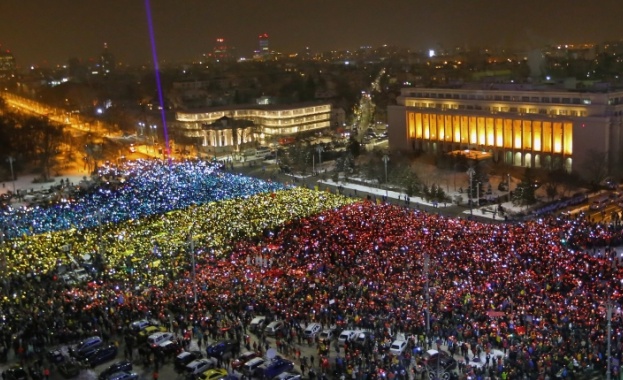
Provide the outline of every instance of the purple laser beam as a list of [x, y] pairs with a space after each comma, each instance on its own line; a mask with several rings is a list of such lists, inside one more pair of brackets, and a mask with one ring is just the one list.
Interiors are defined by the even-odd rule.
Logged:
[[166, 153], [171, 164], [171, 158], [168, 131], [164, 106], [164, 101], [158, 62], [153, 25], [150, 2], [149, 0], [145, 0], [145, 6], [152, 53], [152, 57], [154, 64], [155, 76], [159, 101], [161, 107], [160, 112], [162, 121], [165, 143]]

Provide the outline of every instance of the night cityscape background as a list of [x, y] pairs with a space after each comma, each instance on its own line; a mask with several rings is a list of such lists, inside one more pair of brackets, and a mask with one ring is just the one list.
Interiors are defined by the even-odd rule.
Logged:
[[[623, 34], [623, 26], [617, 18], [623, 10], [621, 2], [614, 0], [590, 2], [555, 0], [498, 1], [490, 0], [433, 2], [416, 0], [399, 0], [384, 2], [371, 0], [317, 1], [270, 0], [266, 1], [237, 0], [220, 2], [194, 0], [179, 2], [164, 0], [152, 0], [153, 21], [160, 58], [168, 62], [196, 61], [209, 49], [214, 39], [221, 37], [237, 48], [240, 56], [250, 57], [256, 48], [256, 35], [268, 32], [274, 49], [284, 54], [297, 53], [308, 47], [314, 52], [355, 49], [362, 46], [396, 45], [414, 50], [449, 49], [456, 47], [501, 47], [526, 50], [550, 44], [591, 43], [614, 39]], [[17, 53], [19, 65], [61, 64], [71, 57], [94, 58], [105, 41], [114, 50], [121, 63], [142, 64], [151, 60], [144, 5], [142, 1], [125, 2], [120, 0], [108, 2], [61, 0], [57, 1], [33, 0], [26, 2], [7, 1], [0, 4], [3, 20], [0, 30], [0, 45]]]
[[0, 2], [0, 369], [3, 380], [136, 380], [185, 378], [189, 380], [522, 380], [623, 378], [623, 2], [619, 0], [464, 0], [304, 0], [136, 0], [27, 0]]

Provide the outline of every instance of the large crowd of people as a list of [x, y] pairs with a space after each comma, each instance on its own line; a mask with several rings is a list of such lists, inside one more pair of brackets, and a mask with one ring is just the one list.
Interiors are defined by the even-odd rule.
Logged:
[[[417, 336], [429, 334], [445, 342], [467, 342], [484, 350], [498, 348], [508, 355], [503, 366], [491, 366], [491, 375], [536, 378], [591, 368], [604, 369], [607, 354], [606, 310], [608, 302], [614, 304], [612, 357], [621, 360], [621, 288], [623, 281], [621, 253], [615, 248], [623, 242], [622, 230], [593, 224], [583, 219], [547, 218], [515, 224], [488, 224], [436, 215], [396, 206], [354, 201], [331, 193], [268, 184], [218, 171], [202, 172], [185, 183], [179, 177], [168, 186], [145, 186], [145, 193], [131, 181], [160, 176], [148, 170], [183, 171], [179, 168], [142, 167], [140, 175], [128, 176], [128, 189], [114, 190], [123, 194], [132, 193], [130, 207], [151, 209], [124, 221], [109, 220], [101, 230], [92, 225], [60, 231], [49, 221], [46, 233], [14, 234], [1, 251], [10, 275], [2, 285], [5, 296], [0, 303], [10, 334], [4, 336], [7, 346], [18, 331], [24, 338], [51, 341], [48, 330], [68, 333], [103, 323], [109, 331], [135, 317], [150, 315], [167, 322], [170, 315], [197, 322], [217, 313], [238, 316], [250, 313], [268, 314], [291, 323], [317, 321], [327, 325], [340, 324], [363, 328], [377, 327], [381, 320], [387, 330]], [[55, 275], [59, 263], [70, 264], [72, 256], [100, 252], [105, 256], [98, 280], [80, 287], [62, 284]], [[157, 194], [169, 192], [184, 200], [174, 208], [138, 205], [162, 198]], [[209, 186], [230, 177], [236, 180], [226, 191]], [[185, 197], [185, 190], [197, 181], [202, 184], [192, 197]], [[196, 264], [193, 272], [187, 243], [193, 241]], [[109, 215], [119, 215], [115, 201], [107, 205]], [[211, 194], [204, 203], [196, 201], [203, 191]], [[53, 219], [69, 218], [55, 209]], [[87, 218], [74, 208], [72, 218]]]
[[286, 189], [281, 183], [264, 181], [219, 170], [223, 165], [215, 161], [191, 160], [169, 164], [165, 161], [151, 160], [129, 161], [121, 166], [103, 166], [98, 171], [98, 188], [77, 199], [69, 199], [51, 207], [29, 207], [10, 210], [0, 214], [0, 226], [3, 226], [5, 235], [12, 237], [73, 229], [81, 230], [109, 223], [116, 223], [143, 218], [206, 203], [235, 198], [245, 198], [256, 194]]

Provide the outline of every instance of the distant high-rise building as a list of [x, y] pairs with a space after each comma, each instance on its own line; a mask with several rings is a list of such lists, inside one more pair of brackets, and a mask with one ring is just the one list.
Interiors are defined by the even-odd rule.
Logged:
[[233, 48], [227, 45], [224, 38], [217, 38], [214, 47], [213, 46], [212, 58], [218, 62], [222, 62], [231, 61], [233, 58]]
[[269, 55], [270, 52], [269, 47], [269, 37], [267, 33], [262, 33], [264, 34], [259, 35], [259, 54], [261, 57], [265, 57]]
[[15, 73], [16, 66], [15, 59], [13, 55], [8, 49], [4, 51], [0, 51], [0, 80], [5, 79], [11, 78]]
[[110, 74], [114, 71], [116, 62], [114, 56], [108, 49], [107, 43], [104, 43], [104, 49], [100, 57], [100, 62], [101, 74], [106, 76]]

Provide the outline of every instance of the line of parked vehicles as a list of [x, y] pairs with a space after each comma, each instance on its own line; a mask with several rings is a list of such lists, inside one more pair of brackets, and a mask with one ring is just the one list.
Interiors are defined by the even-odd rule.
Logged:
[[[427, 371], [430, 378], [449, 380], [455, 376], [458, 363], [449, 353], [432, 349], [424, 351], [419, 347], [415, 347], [414, 342], [403, 334], [397, 334], [394, 340], [385, 342], [378, 341], [371, 330], [347, 329], [342, 330], [337, 326], [332, 326], [324, 329], [320, 323], [308, 323], [302, 333], [304, 338], [309, 340], [318, 338], [319, 343], [324, 343], [325, 351], [320, 354], [327, 356], [329, 345], [333, 342], [343, 347], [347, 344], [352, 347], [362, 348], [367, 347], [377, 351], [386, 352], [396, 357], [403, 357], [407, 353], [411, 354], [412, 349], [419, 354], [416, 363], [416, 371], [421, 372]], [[249, 329], [253, 332], [262, 332], [268, 336], [278, 336], [284, 333], [285, 325], [283, 321], [271, 320], [264, 316], [257, 316], [250, 321]], [[257, 358], [254, 353], [246, 352], [231, 366], [247, 366], [243, 373], [258, 377], [263, 377], [253, 371], [253, 367], [263, 362], [262, 358]], [[253, 358], [242, 365], [241, 362], [249, 358]]]

